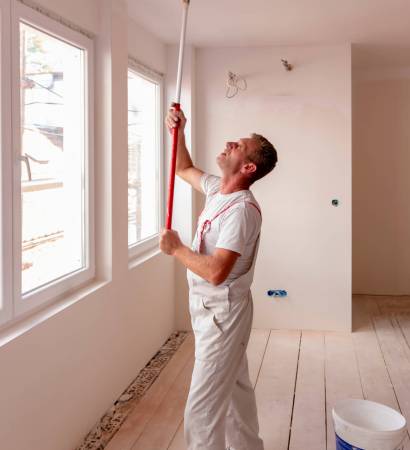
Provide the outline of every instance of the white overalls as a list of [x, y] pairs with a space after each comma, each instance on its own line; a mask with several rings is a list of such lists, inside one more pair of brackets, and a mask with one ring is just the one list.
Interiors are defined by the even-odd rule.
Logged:
[[[192, 325], [195, 337], [195, 360], [190, 389], [184, 415], [184, 431], [188, 450], [224, 450], [228, 447], [234, 450], [263, 450], [263, 442], [258, 435], [259, 430], [255, 394], [249, 378], [246, 350], [251, 330], [253, 315], [253, 303], [250, 288], [253, 278], [255, 264], [259, 243], [259, 235], [255, 243], [252, 265], [248, 271], [234, 280], [228, 285], [214, 286], [189, 270], [187, 276], [190, 290], [189, 305]], [[212, 225], [212, 221], [226, 209], [203, 223], [196, 251], [200, 252], [205, 235]]]

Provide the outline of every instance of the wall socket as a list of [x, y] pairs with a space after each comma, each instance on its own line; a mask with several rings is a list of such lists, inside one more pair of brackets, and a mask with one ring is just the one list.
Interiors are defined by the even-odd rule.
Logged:
[[267, 293], [268, 296], [271, 297], [286, 297], [288, 294], [286, 290], [268, 290]]

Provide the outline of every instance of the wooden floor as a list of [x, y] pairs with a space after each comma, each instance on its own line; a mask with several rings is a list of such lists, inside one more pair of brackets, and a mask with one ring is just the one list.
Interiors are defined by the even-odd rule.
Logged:
[[[332, 407], [336, 401], [347, 397], [368, 399], [383, 403], [401, 411], [410, 421], [410, 297], [385, 297], [357, 296], [353, 301], [354, 333], [348, 334], [330, 332], [253, 330], [247, 351], [249, 360], [251, 379], [255, 387], [258, 406], [260, 434], [265, 443], [265, 450], [315, 450], [336, 449], [331, 414]], [[194, 361], [194, 342], [191, 333], [107, 446], [106, 450], [186, 450], [183, 435], [183, 413]], [[410, 450], [409, 439], [404, 448]]]

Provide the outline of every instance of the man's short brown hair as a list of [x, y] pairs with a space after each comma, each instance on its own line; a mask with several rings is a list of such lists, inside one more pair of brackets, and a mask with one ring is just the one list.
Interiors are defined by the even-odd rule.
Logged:
[[274, 147], [265, 137], [259, 134], [252, 133], [250, 138], [256, 139], [260, 144], [260, 148], [248, 155], [248, 160], [256, 165], [256, 170], [253, 175], [252, 182], [253, 182], [263, 177], [273, 170], [278, 160], [276, 149]]

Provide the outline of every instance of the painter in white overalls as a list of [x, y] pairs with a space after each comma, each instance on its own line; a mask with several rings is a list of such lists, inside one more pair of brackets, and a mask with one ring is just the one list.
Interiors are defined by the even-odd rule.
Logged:
[[190, 389], [185, 411], [185, 437], [189, 450], [224, 450], [228, 448], [235, 450], [263, 450], [263, 442], [258, 435], [259, 429], [254, 391], [249, 378], [246, 350], [250, 334], [253, 315], [253, 305], [250, 287], [252, 282], [262, 220], [259, 206], [250, 190], [243, 190], [224, 195], [219, 192], [220, 178], [212, 175], [204, 174], [201, 178], [201, 187], [206, 195], [205, 207], [199, 218], [197, 232], [192, 245], [192, 250], [205, 254], [212, 254], [215, 247], [228, 249], [240, 254], [231, 272], [225, 281], [219, 285], [214, 286], [188, 269], [187, 276], [190, 290], [189, 305], [193, 330], [195, 337], [195, 362]]

